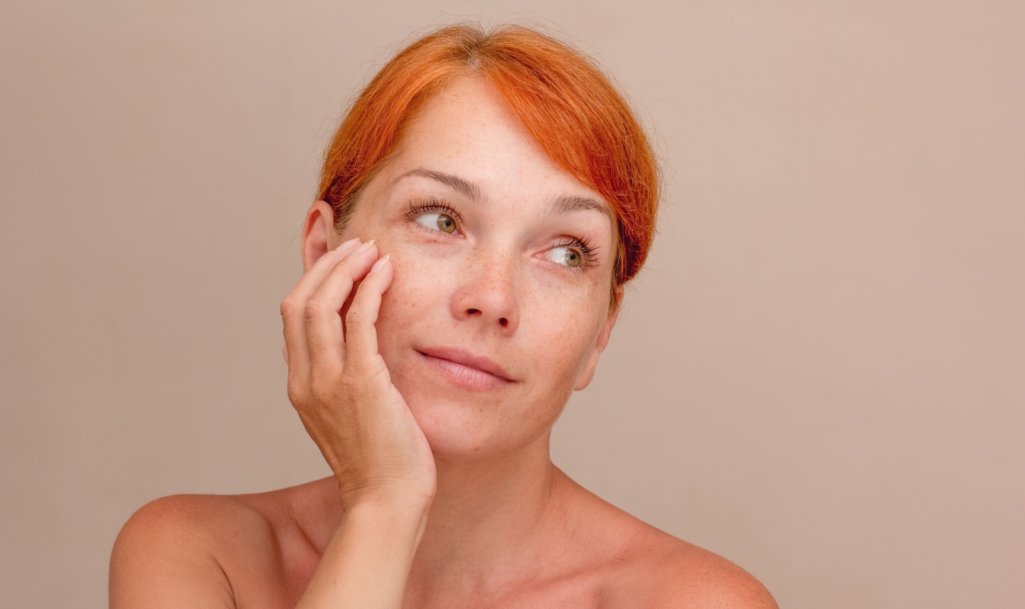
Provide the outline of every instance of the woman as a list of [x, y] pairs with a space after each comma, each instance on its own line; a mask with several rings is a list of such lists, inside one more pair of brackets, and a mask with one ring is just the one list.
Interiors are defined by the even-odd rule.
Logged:
[[272, 492], [235, 496], [173, 496], [145, 505], [126, 523], [114, 547], [111, 570], [111, 607], [705, 607], [775, 607], [757, 580], [725, 560], [653, 528], [584, 490], [550, 462], [549, 433], [572, 392], [588, 385], [615, 323], [625, 283], [636, 274], [650, 245], [657, 197], [657, 172], [642, 132], [607, 79], [576, 52], [534, 31], [510, 26], [487, 35], [472, 27], [454, 25], [413, 43], [382, 69], [350, 110], [327, 154], [319, 199], [309, 209], [302, 235], [303, 276], [282, 302], [289, 397], [334, 474], [328, 478]]

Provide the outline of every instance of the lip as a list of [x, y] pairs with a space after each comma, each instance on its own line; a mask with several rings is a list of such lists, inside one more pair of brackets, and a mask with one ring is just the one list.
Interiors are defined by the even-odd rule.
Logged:
[[431, 347], [429, 348], [416, 348], [417, 352], [424, 356], [445, 362], [469, 369], [468, 372], [483, 373], [497, 380], [507, 383], [516, 382], [507, 371], [494, 361], [486, 357], [473, 354], [463, 349], [446, 347]]

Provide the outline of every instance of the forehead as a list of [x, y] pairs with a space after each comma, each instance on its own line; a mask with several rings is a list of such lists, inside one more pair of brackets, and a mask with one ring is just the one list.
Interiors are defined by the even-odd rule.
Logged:
[[529, 199], [549, 200], [554, 196], [569, 196], [587, 197], [598, 200], [607, 211], [610, 207], [600, 194], [583, 184], [552, 161], [509, 110], [503, 97], [480, 77], [462, 77], [429, 99], [405, 127], [395, 151], [381, 175], [383, 184], [390, 185], [397, 177], [423, 167], [458, 176], [480, 187], [482, 198], [508, 198], [522, 203]]

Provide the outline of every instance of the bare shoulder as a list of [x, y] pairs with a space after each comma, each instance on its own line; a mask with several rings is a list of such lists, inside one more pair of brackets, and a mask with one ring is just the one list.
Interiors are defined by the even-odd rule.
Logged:
[[255, 546], [273, 547], [273, 532], [266, 517], [235, 495], [189, 495], [183, 494], [159, 498], [144, 505], [134, 512], [120, 530], [112, 549], [109, 578], [111, 607], [163, 607], [178, 606], [232, 608], [237, 606], [227, 558], [237, 555], [231, 548], [240, 543]]
[[664, 609], [680, 608], [753, 609], [778, 609], [776, 602], [766, 588], [752, 575], [734, 563], [710, 551], [675, 537], [643, 522], [643, 531], [636, 537], [631, 549], [628, 573], [623, 591], [628, 591], [633, 600], [622, 605], [637, 607], [639, 599], [644, 599], [640, 606]]
[[271, 523], [266, 514], [257, 508], [246, 495], [178, 494], [159, 498], [149, 502], [136, 510], [124, 524], [114, 546], [141, 540], [168, 545], [214, 548], [228, 544], [241, 537], [251, 542], [272, 534]]
[[[236, 607], [236, 593], [230, 573], [238, 567], [230, 563], [233, 557], [274, 549], [274, 532], [269, 519], [242, 496], [184, 494], [161, 497], [138, 508], [122, 526], [112, 548], [109, 577], [111, 607], [153, 608], [179, 606], [221, 608]], [[238, 553], [239, 546], [245, 546], [249, 552]]]
[[586, 572], [596, 599], [594, 605], [606, 609], [684, 609], [777, 609], [777, 605], [769, 592], [754, 576], [722, 556], [676, 537], [640, 519], [599, 497], [566, 477], [567, 486], [572, 492], [574, 521], [588, 523], [574, 545], [582, 548], [581, 561], [588, 565]]

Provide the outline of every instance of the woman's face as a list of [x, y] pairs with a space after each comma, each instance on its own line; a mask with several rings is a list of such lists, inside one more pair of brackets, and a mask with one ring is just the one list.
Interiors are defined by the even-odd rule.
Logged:
[[462, 78], [428, 101], [406, 130], [394, 156], [366, 185], [342, 234], [331, 237], [331, 246], [350, 238], [375, 239], [382, 254], [392, 256], [395, 277], [384, 296], [377, 325], [380, 353], [437, 456], [490, 457], [531, 444], [549, 432], [573, 390], [587, 386], [615, 320], [609, 301], [616, 234], [607, 202], [550, 161], [505, 107], [501, 98], [482, 79]]

